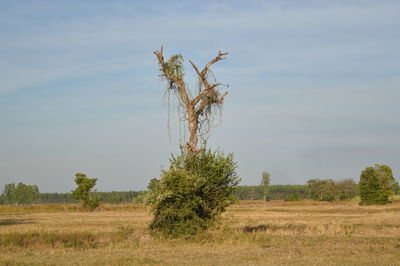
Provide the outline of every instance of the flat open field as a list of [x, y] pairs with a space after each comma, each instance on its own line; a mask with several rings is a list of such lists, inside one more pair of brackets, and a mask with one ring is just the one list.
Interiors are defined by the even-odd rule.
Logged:
[[400, 203], [396, 202], [383, 206], [374, 206], [362, 207], [353, 202], [337, 203], [325, 203], [306, 201], [287, 203], [279, 201], [268, 202], [252, 201], [244, 201], [229, 208], [220, 228], [203, 234], [191, 240], [168, 240], [156, 239], [150, 236], [147, 227], [152, 215], [142, 204], [103, 205], [99, 211], [91, 212], [79, 212], [75, 205], [45, 205], [26, 207], [0, 206], [0, 264], [11, 265], [136, 265], [140, 264], [161, 265], [260, 265], [277, 264], [318, 265], [400, 265]]

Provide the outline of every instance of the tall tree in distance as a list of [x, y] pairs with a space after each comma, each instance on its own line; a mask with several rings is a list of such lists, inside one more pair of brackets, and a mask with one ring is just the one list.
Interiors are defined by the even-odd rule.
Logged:
[[187, 122], [189, 134], [189, 139], [186, 144], [186, 157], [191, 158], [199, 153], [202, 149], [198, 147], [199, 136], [202, 137], [208, 134], [214, 118], [215, 113], [222, 105], [227, 92], [221, 93], [219, 89], [220, 86], [228, 86], [217, 82], [216, 81], [210, 67], [217, 62], [224, 59], [227, 53], [218, 52], [217, 56], [208, 62], [202, 70], [197, 67], [194, 62], [188, 60], [197, 74], [198, 82], [196, 87], [193, 92], [189, 90], [187, 84], [184, 80], [183, 58], [180, 54], [171, 56], [168, 61], [164, 60], [163, 47], [159, 48], [161, 49], [154, 52], [157, 58], [161, 73], [160, 76], [168, 82], [167, 93], [173, 93], [178, 101], [178, 111], [180, 116], [180, 120]]
[[24, 205], [28, 204], [37, 203], [40, 193], [37, 185], [27, 185], [22, 183], [18, 183], [16, 186], [14, 182], [10, 184], [6, 184], [4, 190], [2, 194], [2, 198], [6, 204], [20, 204]]
[[6, 184], [3, 191], [2, 195], [3, 201], [7, 204], [14, 204], [16, 203], [15, 192], [16, 187], [15, 183], [10, 183], [12, 184]]
[[270, 173], [266, 171], [264, 171], [263, 173], [262, 171], [262, 175], [261, 186], [263, 191], [264, 201], [269, 200], [269, 191], [270, 177]]

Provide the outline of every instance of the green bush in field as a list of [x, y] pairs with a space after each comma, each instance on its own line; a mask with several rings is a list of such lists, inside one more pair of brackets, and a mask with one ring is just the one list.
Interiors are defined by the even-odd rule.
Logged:
[[91, 190], [93, 189], [96, 184], [97, 180], [96, 178], [88, 178], [85, 174], [79, 173], [76, 174], [75, 183], [77, 184], [77, 188], [75, 190], [71, 191], [71, 194], [73, 198], [80, 201], [82, 206], [85, 210], [93, 211], [95, 209], [99, 206], [99, 202], [95, 195]]
[[234, 188], [239, 183], [239, 178], [236, 172], [237, 165], [233, 160], [233, 155], [229, 154], [226, 158], [221, 152], [212, 152], [209, 150], [205, 150], [188, 160], [183, 153], [177, 157], [172, 157], [170, 166], [168, 170], [163, 170], [160, 179], [152, 179], [148, 187], [148, 193], [146, 197], [146, 203], [151, 205], [154, 216], [150, 225], [150, 229], [168, 238], [185, 237], [196, 234], [209, 228], [215, 223], [216, 219], [229, 205], [235, 201], [234, 192]]
[[359, 186], [361, 202], [360, 203], [361, 205], [384, 204], [388, 203], [389, 196], [393, 193], [393, 189], [396, 183], [396, 181], [393, 176], [392, 170], [389, 166], [376, 164], [374, 167], [368, 167], [364, 170], [362, 172], [360, 176]]

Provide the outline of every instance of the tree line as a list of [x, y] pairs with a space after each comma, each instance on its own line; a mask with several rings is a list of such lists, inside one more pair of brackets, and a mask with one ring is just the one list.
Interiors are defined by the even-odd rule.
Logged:
[[[38, 204], [68, 203], [78, 203], [79, 201], [73, 198], [71, 192], [61, 193], [40, 193], [38, 187], [35, 185], [26, 185], [22, 183], [15, 185], [15, 183], [5, 185], [3, 192], [0, 196], [0, 204], [15, 205]], [[124, 203], [136, 201], [140, 201], [140, 197], [144, 194], [144, 191], [135, 191], [123, 191], [101, 192], [93, 192], [96, 198], [100, 201], [106, 203]]]
[[[361, 204], [365, 205], [374, 204], [383, 204], [387, 202], [390, 195], [400, 195], [400, 186], [393, 176], [392, 170], [387, 165], [375, 165], [362, 171], [359, 183], [351, 179], [345, 179], [337, 181], [330, 179], [309, 179], [306, 185], [269, 185], [270, 181], [270, 175], [267, 171], [262, 173], [261, 185], [255, 186], [236, 186], [234, 190], [234, 196], [239, 200], [279, 200], [292, 201], [304, 199], [309, 199], [321, 201], [334, 201], [351, 199], [357, 196], [361, 197]], [[104, 192], [90, 191], [94, 187], [96, 179], [87, 178], [84, 174], [77, 173], [76, 180], [78, 187], [73, 191], [69, 193], [40, 193], [37, 185], [26, 185], [22, 183], [17, 183], [6, 184], [0, 197], [0, 204], [20, 205], [29, 204], [72, 203], [82, 202], [88, 204], [93, 200], [97, 202], [112, 203], [143, 202], [147, 191], [120, 191]]]
[[[306, 185], [268, 185], [268, 195], [267, 200], [282, 200], [289, 201], [307, 199], [322, 201], [330, 201], [350, 199], [359, 196], [359, 185], [350, 179], [336, 181], [329, 179], [310, 179]], [[13, 183], [6, 185], [0, 197], [0, 204], [18, 205], [29, 204], [79, 203], [79, 200], [73, 198], [70, 192], [62, 193], [42, 193], [38, 192], [37, 186], [31, 186], [20, 183], [19, 188], [14, 191], [10, 189], [19, 187]], [[142, 202], [146, 191], [134, 191], [92, 192], [98, 200], [105, 203], [115, 203]], [[235, 197], [239, 200], [261, 200], [265, 199], [265, 189], [262, 185], [254, 186], [237, 186], [234, 191]], [[400, 188], [397, 184], [392, 190], [395, 195], [400, 195]]]
[[[105, 203], [124, 203], [136, 201], [140, 201], [139, 197], [145, 193], [145, 191], [136, 191], [130, 190], [132, 191], [122, 191], [100, 192], [97, 191], [93, 193], [98, 200]], [[40, 193], [40, 197], [38, 203], [46, 204], [51, 203], [77, 203], [80, 201], [73, 198], [70, 192], [65, 193]]]
[[3, 192], [0, 197], [0, 204], [28, 204], [37, 203], [40, 195], [39, 191], [38, 186], [34, 185], [27, 185], [22, 183], [18, 183], [17, 186], [14, 182], [10, 184], [6, 184], [4, 188]]
[[264, 198], [270, 200], [289, 200], [292, 198], [303, 199], [307, 198], [307, 185], [268, 185], [268, 196], [265, 195], [265, 187], [261, 185], [258, 186], [237, 186], [235, 190], [235, 196], [240, 200], [263, 200]]

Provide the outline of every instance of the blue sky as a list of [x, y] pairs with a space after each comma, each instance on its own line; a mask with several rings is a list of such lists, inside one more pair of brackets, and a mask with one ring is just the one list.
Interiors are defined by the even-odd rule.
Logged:
[[[1, 1], [0, 7], [0, 186], [13, 182], [37, 184], [42, 191], [66, 192], [74, 188], [74, 174], [79, 171], [98, 178], [98, 191], [144, 189], [151, 178], [159, 176], [160, 169], [167, 166], [170, 154], [177, 152], [181, 135], [174, 113], [171, 118], [171, 138], [167, 129], [168, 109], [164, 96], [165, 84], [160, 80], [153, 51], [164, 45], [166, 55], [178, 53], [202, 66], [220, 50], [230, 52], [226, 60], [215, 65], [213, 69], [218, 81], [230, 84], [222, 115], [222, 124], [212, 130], [209, 142], [213, 147], [235, 154], [243, 184], [258, 184], [263, 170], [269, 170], [273, 184], [303, 184], [310, 178], [357, 179], [362, 169], [377, 163], [391, 165], [396, 178], [400, 173], [400, 51], [400, 1], [280, 1], [153, 1], [151, 5], [146, 1]], [[187, 82], [192, 88], [195, 75], [187, 64]]]

